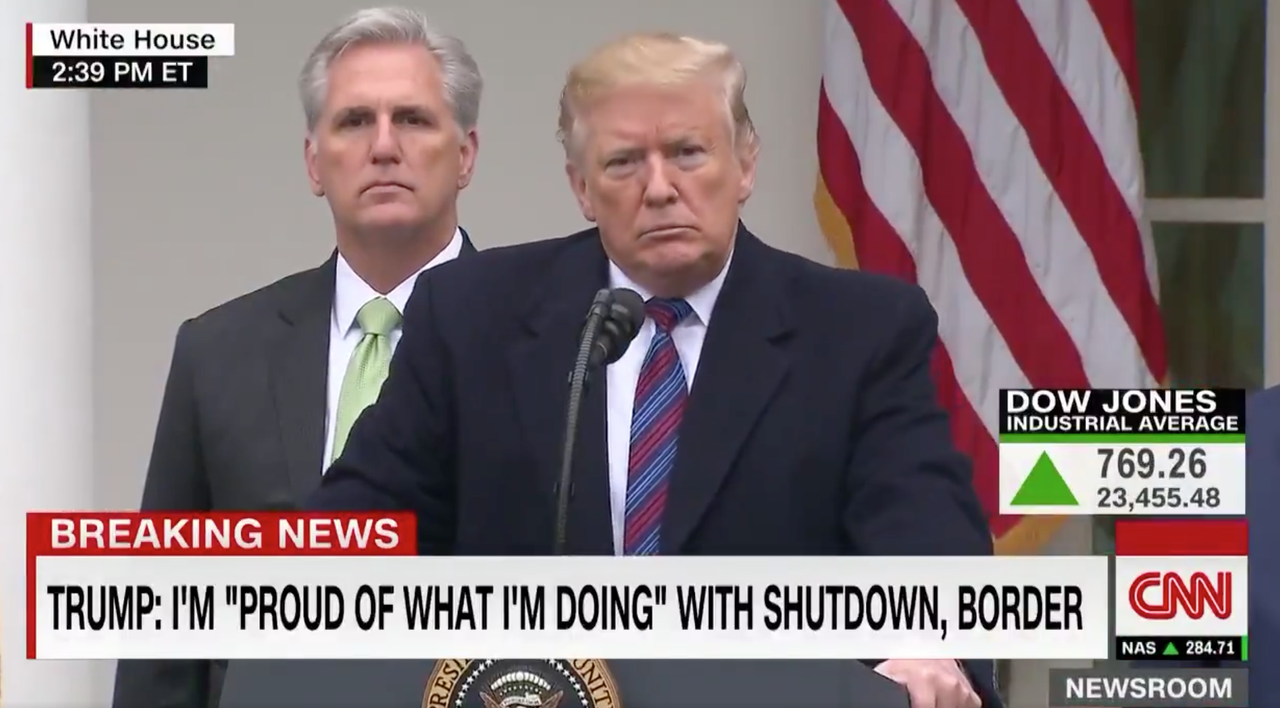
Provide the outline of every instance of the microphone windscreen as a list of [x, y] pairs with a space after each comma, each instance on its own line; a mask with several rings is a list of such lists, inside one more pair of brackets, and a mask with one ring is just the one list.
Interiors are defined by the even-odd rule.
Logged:
[[628, 323], [631, 329], [630, 336], [634, 336], [640, 329], [645, 319], [645, 304], [643, 298], [635, 291], [625, 288], [618, 288], [613, 291], [614, 304], [626, 312]]

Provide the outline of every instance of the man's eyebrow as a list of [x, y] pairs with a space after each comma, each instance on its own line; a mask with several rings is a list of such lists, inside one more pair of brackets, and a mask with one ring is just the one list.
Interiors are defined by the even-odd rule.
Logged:
[[[392, 112], [393, 116], [414, 115], [435, 116], [436, 112], [427, 106], [418, 104], [401, 104], [393, 107]], [[356, 105], [342, 108], [335, 112], [335, 119], [339, 120], [351, 117], [361, 117], [376, 114], [376, 108], [366, 105]]]
[[428, 106], [418, 104], [406, 104], [395, 106], [392, 112], [393, 115], [421, 115], [434, 117], [437, 113]]
[[664, 141], [663, 146], [669, 149], [674, 148], [681, 148], [693, 145], [700, 145], [704, 142], [697, 136], [690, 134], [688, 135], [683, 135]]
[[373, 112], [373, 107], [358, 105], [345, 107], [336, 111], [334, 116], [335, 120], [340, 120], [348, 118], [368, 115]]
[[610, 163], [614, 160], [630, 160], [645, 154], [639, 147], [617, 147], [617, 149], [607, 150], [600, 152], [600, 164]]
[[615, 149], [609, 150], [603, 153], [606, 159], [611, 159], [635, 157], [644, 153], [643, 148], [635, 147], [620, 147]]

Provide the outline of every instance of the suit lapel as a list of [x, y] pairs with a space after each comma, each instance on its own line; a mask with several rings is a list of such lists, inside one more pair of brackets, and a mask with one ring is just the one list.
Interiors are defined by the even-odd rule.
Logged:
[[[304, 498], [319, 485], [329, 450], [325, 450], [330, 321], [334, 297], [337, 256], [336, 250], [322, 266], [304, 275], [302, 281], [283, 299], [279, 314], [286, 327], [271, 354], [271, 382], [289, 475], [297, 498]], [[468, 233], [460, 228], [463, 241], [459, 258], [478, 253]]]
[[271, 354], [271, 383], [288, 472], [297, 499], [305, 498], [320, 483], [325, 459], [325, 429], [330, 320], [334, 290], [336, 253], [323, 266], [307, 274], [305, 278], [281, 305], [279, 313], [285, 327]]
[[661, 553], [678, 555], [728, 475], [745, 440], [786, 375], [790, 362], [784, 345], [792, 327], [786, 309], [785, 275], [778, 273], [769, 248], [740, 226], [732, 263], [711, 318], [680, 433], [679, 450], [672, 476], [662, 524]]
[[[544, 287], [531, 298], [532, 304], [525, 317], [523, 337], [509, 351], [509, 370], [516, 412], [531, 450], [548, 509], [554, 514], [570, 374], [585, 316], [595, 293], [607, 284], [607, 261], [595, 230], [569, 240], [543, 282]], [[606, 389], [603, 371], [598, 371], [589, 384], [580, 419], [574, 467], [568, 531], [568, 552], [572, 555], [604, 555], [613, 553], [606, 429]], [[546, 526], [548, 544], [552, 539], [554, 526]]]

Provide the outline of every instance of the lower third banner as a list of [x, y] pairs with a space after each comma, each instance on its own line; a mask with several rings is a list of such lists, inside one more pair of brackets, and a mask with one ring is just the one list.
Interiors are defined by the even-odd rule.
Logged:
[[[68, 532], [33, 543], [34, 577], [29, 578], [28, 655], [36, 659], [406, 659], [448, 656], [505, 657], [587, 656], [602, 659], [754, 659], [975, 658], [1104, 659], [1109, 652], [1107, 559], [1100, 557], [830, 557], [810, 558], [416, 557], [412, 548], [394, 534], [395, 520], [349, 519], [335, 521], [386, 532], [348, 535], [347, 548], [323, 553], [310, 545], [285, 555], [282, 548], [191, 549], [181, 533], [133, 535], [126, 524], [87, 537]], [[103, 548], [103, 537], [119, 542]]]

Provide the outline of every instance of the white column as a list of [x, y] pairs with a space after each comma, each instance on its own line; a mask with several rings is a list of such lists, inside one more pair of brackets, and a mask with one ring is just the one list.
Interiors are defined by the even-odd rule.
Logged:
[[36, 662], [25, 659], [25, 513], [30, 510], [93, 509], [92, 402], [92, 364], [89, 103], [87, 92], [59, 90], [29, 91], [24, 87], [25, 27], [26, 22], [84, 22], [87, 17], [86, 0], [0, 0], [0, 185], [0, 386], [0, 707], [102, 705], [105, 700], [93, 696], [89, 662]]

